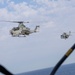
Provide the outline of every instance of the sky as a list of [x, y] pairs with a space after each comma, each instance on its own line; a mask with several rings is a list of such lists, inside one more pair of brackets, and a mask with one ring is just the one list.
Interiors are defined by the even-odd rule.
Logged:
[[[56, 64], [63, 56], [68, 50], [75, 42], [75, 24], [75, 0], [0, 0], [0, 63], [1, 64], [5, 67], [10, 71], [15, 74], [41, 69], [55, 66]], [[37, 24], [38, 26], [39, 24], [40, 28], [39, 32], [28, 35], [30, 36], [22, 37], [13, 37], [11, 36], [9, 31], [14, 27], [17, 27], [18, 25], [18, 24], [7, 22], [1, 22], [2, 21], [29, 21], [29, 23], [25, 25], [31, 29], [34, 29]], [[73, 52], [69, 57], [63, 64], [66, 64], [75, 63], [75, 59], [74, 61], [75, 56], [75, 52]], [[72, 32], [70, 37], [69, 38], [65, 40], [66, 39], [61, 39], [60, 36], [63, 32], [67, 32], [67, 34], [70, 30]]]

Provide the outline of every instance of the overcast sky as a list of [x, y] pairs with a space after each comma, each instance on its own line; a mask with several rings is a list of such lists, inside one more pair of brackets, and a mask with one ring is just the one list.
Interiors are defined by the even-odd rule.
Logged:
[[[17, 24], [6, 22], [0, 22], [0, 65], [1, 64], [7, 68], [7, 69], [16, 74], [18, 73], [30, 71], [39, 69], [51, 67], [56, 65], [56, 64], [73, 44], [75, 43], [75, 8], [75, 0], [0, 0], [0, 21], [2, 20], [7, 21], [28, 21], [31, 23], [25, 25], [31, 28], [32, 29], [34, 29], [36, 25], [40, 25], [40, 29], [38, 33], [34, 33], [26, 37], [12, 37], [9, 32], [13, 27], [17, 27], [19, 25]], [[70, 55], [70, 57], [63, 63], [66, 64], [75, 63], [75, 52]], [[70, 37], [66, 40], [60, 38], [60, 35], [64, 32], [68, 32], [70, 31], [72, 32]]]

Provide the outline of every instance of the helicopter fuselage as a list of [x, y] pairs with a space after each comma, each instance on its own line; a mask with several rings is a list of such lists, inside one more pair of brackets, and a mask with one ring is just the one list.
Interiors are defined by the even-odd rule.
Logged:
[[68, 35], [65, 31], [61, 36], [61, 39], [65, 39], [69, 38], [70, 34], [71, 36], [71, 31], [69, 31]]
[[19, 37], [21, 35], [25, 36], [30, 34], [36, 32], [36, 31], [39, 26], [36, 26], [34, 30], [30, 30], [30, 28], [26, 27], [19, 26], [21, 27], [17, 26], [19, 27], [15, 27], [10, 30], [10, 34], [14, 37], [18, 36]]

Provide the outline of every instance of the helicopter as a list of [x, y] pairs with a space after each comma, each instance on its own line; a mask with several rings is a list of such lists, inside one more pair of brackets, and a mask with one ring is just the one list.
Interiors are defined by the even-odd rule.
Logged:
[[61, 39], [68, 39], [69, 37], [70, 35], [71, 37], [71, 31], [69, 31], [69, 33], [64, 32], [61, 36]]
[[26, 35], [30, 35], [29, 34], [38, 32], [38, 30], [40, 26], [38, 25], [33, 29], [35, 30], [32, 30], [28, 27], [25, 26], [24, 23], [28, 23], [30, 22], [18, 21], [4, 21], [7, 22], [18, 23], [19, 24], [18, 27], [14, 27], [10, 30], [10, 34], [14, 37], [18, 37], [22, 35], [25, 37]]

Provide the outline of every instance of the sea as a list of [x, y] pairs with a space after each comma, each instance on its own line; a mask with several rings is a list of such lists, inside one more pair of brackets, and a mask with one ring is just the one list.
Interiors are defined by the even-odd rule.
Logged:
[[[60, 67], [55, 74], [56, 75], [75, 75], [75, 63], [71, 63], [73, 64], [69, 64], [60, 66]], [[50, 68], [47, 68], [33, 71], [23, 73], [17, 74], [20, 75], [50, 75], [50, 74], [54, 67]]]

